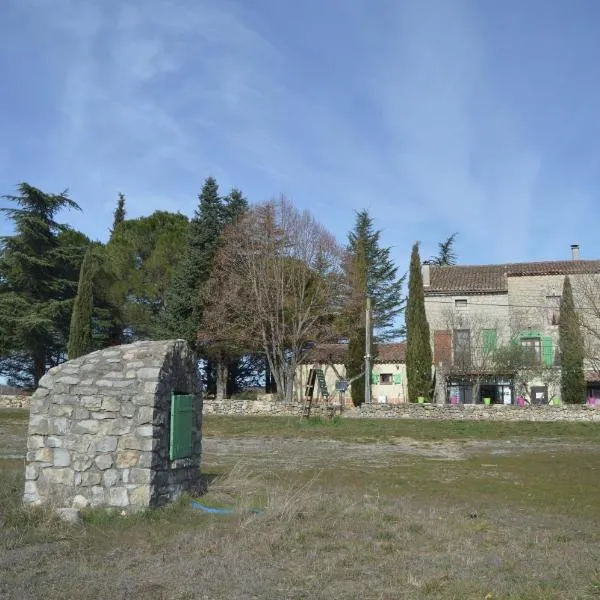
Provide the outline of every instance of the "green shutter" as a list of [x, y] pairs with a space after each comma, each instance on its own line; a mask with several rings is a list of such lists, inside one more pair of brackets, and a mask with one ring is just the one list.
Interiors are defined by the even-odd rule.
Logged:
[[484, 329], [482, 332], [483, 337], [483, 341], [484, 353], [488, 354], [496, 350], [497, 344], [497, 333], [495, 329]]
[[393, 374], [393, 383], [396, 384], [401, 384], [402, 382], [402, 378], [401, 373], [397, 372]]
[[189, 457], [193, 452], [193, 395], [184, 395], [172, 394], [170, 422], [170, 435], [169, 456], [170, 460]]
[[378, 385], [379, 383], [379, 373], [372, 372], [372, 384], [374, 385]]
[[549, 367], [553, 367], [553, 343], [551, 337], [542, 337], [542, 358], [545, 366]]

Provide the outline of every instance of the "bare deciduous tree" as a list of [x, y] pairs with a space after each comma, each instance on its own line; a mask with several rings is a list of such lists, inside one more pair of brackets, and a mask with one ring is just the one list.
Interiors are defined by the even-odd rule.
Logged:
[[215, 344], [244, 352], [263, 351], [276, 383], [279, 397], [291, 402], [296, 368], [308, 343], [329, 341], [334, 333], [336, 316], [339, 312], [344, 288], [342, 274], [343, 253], [333, 237], [307, 212], [300, 212], [283, 198], [253, 207], [235, 224], [226, 230], [224, 242], [217, 256], [213, 275], [207, 287], [204, 327]]

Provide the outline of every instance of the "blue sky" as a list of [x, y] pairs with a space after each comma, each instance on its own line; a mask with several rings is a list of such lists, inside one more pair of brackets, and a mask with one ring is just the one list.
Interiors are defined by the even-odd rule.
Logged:
[[[436, 243], [456, 230], [459, 259], [463, 264], [568, 258], [570, 243], [580, 242], [584, 258], [600, 258], [597, 241], [600, 177], [600, 4], [594, 0], [549, 1], [373, 0], [236, 0], [2, 0], [0, 15], [0, 194], [12, 193], [20, 180], [54, 193], [67, 188], [84, 212], [63, 214], [63, 218], [95, 239], [106, 240], [118, 191], [126, 193], [129, 217], [145, 215], [159, 208], [192, 215], [204, 177], [214, 175], [225, 192], [237, 185], [253, 203], [284, 194], [300, 208], [307, 208], [344, 243], [357, 209], [368, 208], [400, 267], [405, 270], [412, 242], [421, 240], [425, 257], [435, 251]], [[0, 234], [10, 233], [9, 223], [0, 221]]]

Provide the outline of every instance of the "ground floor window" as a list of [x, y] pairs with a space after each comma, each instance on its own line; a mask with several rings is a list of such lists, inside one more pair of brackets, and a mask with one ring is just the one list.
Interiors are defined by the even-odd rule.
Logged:
[[486, 403], [495, 404], [511, 404], [515, 403], [514, 390], [514, 382], [512, 378], [504, 378], [488, 376], [482, 379], [464, 378], [452, 378], [447, 380], [447, 403], [452, 404], [482, 404]]

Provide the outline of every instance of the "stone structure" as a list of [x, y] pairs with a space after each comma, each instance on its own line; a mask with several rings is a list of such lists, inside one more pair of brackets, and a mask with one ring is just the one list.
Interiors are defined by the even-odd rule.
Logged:
[[[482, 402], [485, 397], [498, 404], [515, 404], [521, 394], [533, 402], [545, 402], [560, 395], [560, 368], [558, 318], [564, 276], [570, 276], [576, 308], [586, 326], [581, 329], [585, 336], [586, 358], [584, 366], [588, 383], [588, 397], [600, 399], [600, 340], [596, 334], [600, 326], [600, 312], [593, 309], [600, 285], [600, 260], [580, 260], [578, 246], [573, 246], [572, 260], [469, 266], [445, 266], [423, 265], [423, 274], [426, 316], [430, 326], [434, 366], [436, 370], [436, 402], [451, 403], [454, 397], [458, 403]], [[517, 343], [529, 351], [531, 358], [529, 365], [501, 372], [494, 361], [497, 349], [510, 347], [510, 343]]]
[[[508, 421], [516, 422], [523, 421], [550, 422], [554, 421], [577, 422], [591, 422], [600, 423], [600, 406], [574, 405], [552, 406], [533, 406], [495, 405], [487, 406], [474, 404], [457, 406], [434, 404], [396, 404], [396, 405], [373, 403], [369, 405], [364, 404], [358, 408], [346, 408], [343, 413], [343, 418], [388, 418], [421, 420]], [[248, 415], [260, 415], [298, 417], [302, 415], [302, 403], [285, 404], [287, 403], [261, 400], [210, 400], [204, 402], [204, 414], [237, 416]], [[317, 405], [311, 412], [311, 416], [325, 416], [325, 412]]]
[[0, 408], [20, 408], [25, 409], [29, 408], [30, 402], [30, 396], [26, 395], [0, 395]]
[[[202, 400], [196, 362], [184, 341], [149, 341], [114, 347], [95, 352], [53, 368], [43, 377], [31, 400], [26, 462], [25, 504], [53, 503], [57, 506], [100, 506], [131, 510], [160, 505], [175, 499], [198, 480], [200, 471]], [[185, 393], [189, 408], [183, 419], [190, 419], [187, 437], [188, 452], [182, 457], [171, 460], [170, 443], [175, 422], [180, 423], [182, 414], [172, 412], [173, 393], [177, 395], [175, 407]], [[171, 414], [177, 414], [172, 425]]]

